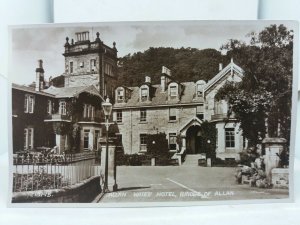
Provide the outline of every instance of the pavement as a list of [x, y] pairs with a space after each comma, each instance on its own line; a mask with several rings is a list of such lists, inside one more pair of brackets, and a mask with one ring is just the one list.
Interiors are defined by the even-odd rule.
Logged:
[[202, 167], [196, 166], [192, 167], [174, 166], [117, 166], [117, 177], [118, 191], [105, 194], [97, 201], [101, 203], [132, 202], [158, 202], [181, 201], [205, 201], [238, 200], [261, 199], [281, 199], [288, 198], [288, 190], [284, 189], [262, 189], [245, 185], [236, 184], [234, 175], [235, 173], [235, 168], [215, 167]]

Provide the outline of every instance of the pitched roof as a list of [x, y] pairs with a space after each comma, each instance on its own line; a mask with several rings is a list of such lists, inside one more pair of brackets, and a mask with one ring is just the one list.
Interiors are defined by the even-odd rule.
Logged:
[[221, 79], [230, 71], [235, 71], [238, 76], [243, 77], [243, 73], [244, 73], [243, 69], [234, 63], [232, 59], [231, 62], [224, 68], [215, 76], [210, 80], [209, 80], [204, 89], [204, 92], [210, 88]]
[[168, 91], [162, 92], [161, 90], [161, 86], [157, 84], [150, 86], [153, 88], [153, 92], [151, 101], [140, 102], [139, 97], [139, 87], [129, 87], [132, 91], [131, 96], [126, 103], [116, 103], [114, 104], [114, 108], [132, 107], [146, 107], [168, 105], [185, 104], [189, 104], [204, 103], [204, 99], [202, 97], [196, 98], [196, 93], [195, 83], [193, 82], [184, 82], [180, 84], [183, 86], [183, 91], [181, 95], [180, 100], [168, 100]]
[[102, 96], [101, 96], [96, 88], [92, 85], [91, 86], [87, 86], [71, 87], [54, 87], [52, 86], [47, 89], [43, 90], [43, 92], [54, 95], [57, 98], [68, 98], [75, 97], [84, 92], [86, 92], [99, 97], [103, 100]]
[[46, 93], [42, 91], [36, 91], [34, 87], [27, 86], [23, 85], [19, 85], [19, 84], [12, 83], [12, 89], [20, 90], [26, 92], [35, 94], [40, 95], [51, 97], [55, 97], [54, 95], [50, 93]]

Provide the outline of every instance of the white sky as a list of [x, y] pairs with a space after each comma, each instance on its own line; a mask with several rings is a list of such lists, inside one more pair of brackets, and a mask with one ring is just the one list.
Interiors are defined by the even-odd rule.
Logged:
[[[261, 21], [241, 22], [215, 22], [209, 21], [193, 22], [189, 22], [156, 22], [148, 23], [144, 22], [134, 23], [104, 23], [76, 24], [44, 25], [39, 25], [28, 27], [13, 27], [11, 34], [11, 52], [9, 74], [12, 82], [20, 84], [28, 84], [35, 80], [35, 69], [37, 66], [37, 60], [41, 58], [44, 62], [45, 78], [53, 77], [61, 75], [64, 71], [64, 59], [63, 55], [66, 36], [75, 40], [75, 32], [90, 30], [90, 39], [93, 41], [96, 37], [96, 32], [100, 32], [100, 39], [110, 47], [114, 40], [117, 44], [118, 54], [119, 57], [139, 51], [143, 51], [151, 47], [172, 47], [176, 48], [185, 47], [189, 47], [202, 49], [207, 48], [213, 48], [218, 49], [230, 39], [235, 39], [247, 41], [246, 34], [253, 31], [258, 32], [268, 25], [276, 23], [281, 24], [278, 22]], [[293, 23], [284, 23], [289, 29], [293, 29]]]

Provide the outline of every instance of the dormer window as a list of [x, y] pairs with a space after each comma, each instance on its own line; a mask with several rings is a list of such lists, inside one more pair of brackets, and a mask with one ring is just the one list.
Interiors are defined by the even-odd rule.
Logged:
[[124, 91], [125, 90], [121, 89], [117, 91], [117, 100], [119, 101], [123, 101], [124, 99]]
[[207, 83], [203, 80], [200, 80], [196, 82], [196, 96], [199, 97], [203, 97], [203, 94], [204, 88], [206, 84]]
[[148, 89], [146, 88], [141, 88], [141, 99], [142, 101], [146, 101], [148, 98]]
[[197, 95], [198, 97], [202, 97], [203, 95], [203, 85], [199, 84], [197, 84]]
[[176, 97], [177, 95], [177, 86], [172, 86], [174, 85], [170, 86], [170, 96], [172, 97]]

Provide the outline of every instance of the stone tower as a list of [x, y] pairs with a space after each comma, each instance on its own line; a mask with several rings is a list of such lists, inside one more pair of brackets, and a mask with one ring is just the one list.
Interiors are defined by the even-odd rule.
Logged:
[[64, 79], [65, 87], [72, 87], [90, 85], [95, 85], [103, 97], [109, 97], [110, 99], [114, 99], [114, 90], [116, 85], [117, 75], [117, 54], [116, 43], [113, 41], [113, 48], [106, 45], [101, 41], [99, 32], [96, 33], [96, 38], [94, 41], [90, 41], [90, 35], [88, 31], [75, 33], [76, 37], [76, 42], [72, 39], [69, 43], [69, 38], [66, 36], [65, 51], [63, 54], [65, 58], [65, 68]]

